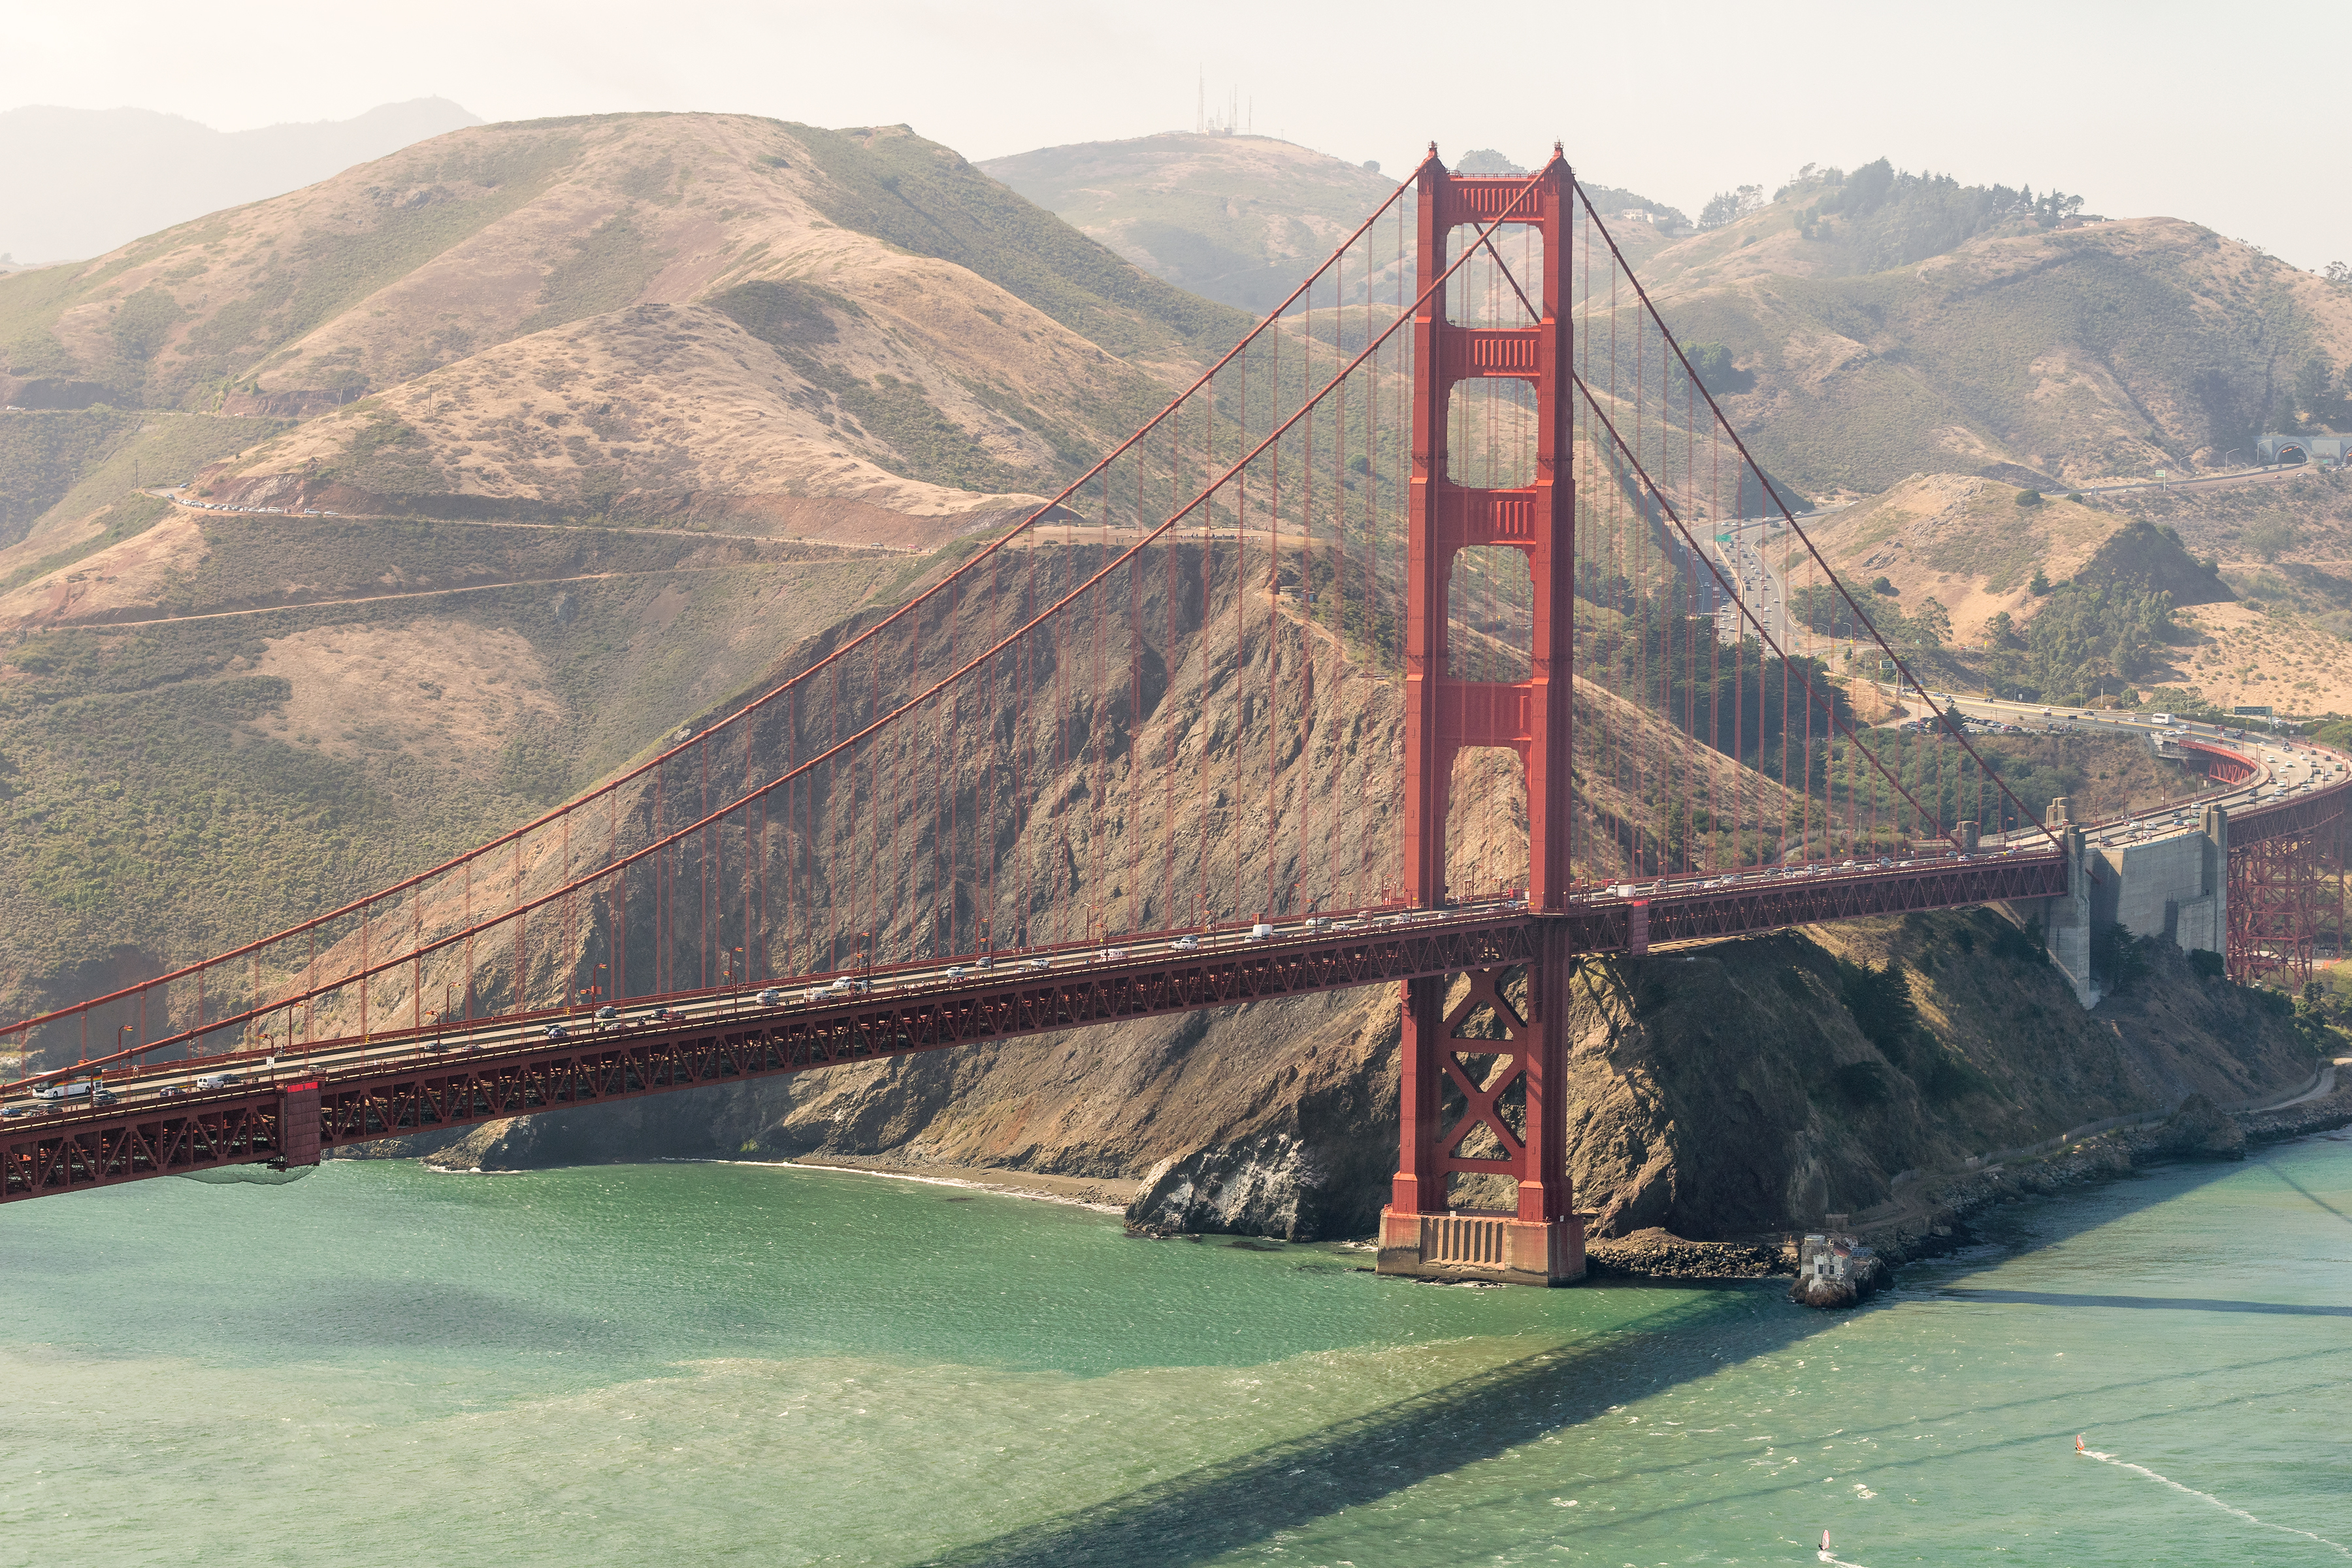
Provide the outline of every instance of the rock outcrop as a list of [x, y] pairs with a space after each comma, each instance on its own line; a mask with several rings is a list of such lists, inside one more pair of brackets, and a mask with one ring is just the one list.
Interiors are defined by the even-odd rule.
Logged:
[[2175, 1158], [2243, 1160], [2247, 1139], [2238, 1121], [2219, 1110], [2209, 1095], [2199, 1093], [2190, 1095], [2158, 1129], [2155, 1147]]

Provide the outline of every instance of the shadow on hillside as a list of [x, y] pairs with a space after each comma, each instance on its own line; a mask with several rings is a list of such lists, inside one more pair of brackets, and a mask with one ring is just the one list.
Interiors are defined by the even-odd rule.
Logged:
[[1500, 1365], [1475, 1378], [1414, 1395], [1311, 1434], [1200, 1468], [1076, 1511], [966, 1546], [929, 1561], [941, 1568], [999, 1568], [1042, 1563], [1062, 1568], [1136, 1564], [1167, 1568], [1213, 1558], [1486, 1459], [1673, 1384], [1714, 1374], [1728, 1363], [1784, 1349], [1838, 1321], [1787, 1303], [1775, 1284], [1711, 1289], [1612, 1331]]

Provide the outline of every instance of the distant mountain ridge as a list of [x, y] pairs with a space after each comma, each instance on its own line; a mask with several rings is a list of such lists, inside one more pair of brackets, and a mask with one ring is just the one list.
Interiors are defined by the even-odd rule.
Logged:
[[454, 101], [434, 97], [379, 106], [348, 121], [280, 124], [236, 132], [222, 132], [181, 116], [132, 108], [95, 110], [31, 105], [0, 112], [0, 255], [23, 265], [95, 256], [168, 226], [293, 190], [427, 138], [484, 121]]

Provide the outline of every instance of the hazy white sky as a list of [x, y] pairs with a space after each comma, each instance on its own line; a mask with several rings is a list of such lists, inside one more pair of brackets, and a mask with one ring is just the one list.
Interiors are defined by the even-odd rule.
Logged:
[[1582, 173], [1696, 212], [1712, 192], [1745, 182], [1770, 187], [1807, 161], [1850, 166], [1884, 153], [1904, 167], [2084, 194], [2093, 212], [2189, 216], [2311, 268], [2352, 254], [2341, 149], [2352, 51], [2352, 5], [2328, 0], [2247, 5], [1989, 0], [1969, 5], [1493, 3], [1485, 5], [1265, 0], [1032, 0], [1027, 4], [700, 0], [415, 0], [358, 7], [299, 0], [119, 0], [86, 6], [0, 0], [0, 110], [26, 104], [161, 109], [225, 130], [350, 116], [380, 102], [440, 93], [492, 120], [621, 110], [742, 110], [831, 126], [902, 122], [976, 159], [1061, 142], [1131, 136], [1192, 124], [1198, 76], [1254, 103], [1255, 128], [1401, 174], [1433, 137], [1448, 156], [1487, 144], [1530, 163], [1559, 138]]

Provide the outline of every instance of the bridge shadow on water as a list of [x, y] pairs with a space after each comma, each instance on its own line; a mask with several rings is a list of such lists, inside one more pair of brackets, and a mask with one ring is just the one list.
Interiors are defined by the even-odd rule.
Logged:
[[1833, 1318], [1789, 1304], [1783, 1280], [1703, 1289], [1626, 1323], [1498, 1365], [1468, 1379], [1412, 1395], [1319, 1430], [1198, 1468], [1081, 1510], [987, 1539], [926, 1561], [935, 1568], [1083, 1568], [1130, 1564], [1169, 1568], [1209, 1559], [1486, 1459], [1663, 1388], [1711, 1374], [1729, 1363], [1782, 1349], [1833, 1324]]
[[[1496, 1456], [1623, 1404], [1796, 1343], [1843, 1320], [1789, 1305], [1780, 1282], [1702, 1289], [1618, 1326], [1497, 1365], [1472, 1378], [1397, 1400], [1341, 1423], [1179, 1474], [1083, 1509], [986, 1539], [928, 1560], [932, 1568], [1088, 1568], [1131, 1564], [1172, 1568], [1213, 1558]], [[2165, 1165], [2095, 1186], [2064, 1189], [1991, 1217], [1983, 1238], [2008, 1258], [2040, 1252], [2230, 1176], [2271, 1164], [2260, 1155], [2244, 1164]], [[2203, 1298], [2172, 1298], [1974, 1288], [1923, 1281], [1924, 1290], [1897, 1290], [1864, 1311], [1927, 1301], [2352, 1318], [2352, 1308]], [[2263, 1172], [2338, 1219], [2352, 1220], [2337, 1204], [2274, 1166]], [[2000, 1444], [2040, 1440], [2016, 1434]], [[1941, 1266], [1968, 1268], [1965, 1255]]]
[[[2273, 1156], [2323, 1141], [2348, 1142], [2343, 1134], [2317, 1134], [2251, 1150], [2243, 1162], [2221, 1160], [2165, 1162], [2046, 1193], [2024, 1194], [1985, 1214], [1972, 1227], [1980, 1242], [1999, 1249], [2000, 1258], [2019, 1258], [2056, 1247], [2084, 1235], [2226, 1179], [2241, 1176], [2295, 1194], [2305, 1205], [2349, 1226], [2352, 1220], [2338, 1195], [2315, 1191]], [[1970, 1261], [1967, 1249], [1940, 1264], [1945, 1268]]]
[[2305, 1305], [2223, 1299], [2179, 1298], [1978, 1289], [1955, 1287], [1937, 1293], [1944, 1299], [1977, 1303], [2032, 1305], [2068, 1308], [2105, 1308], [2352, 1318], [2352, 1305]]

